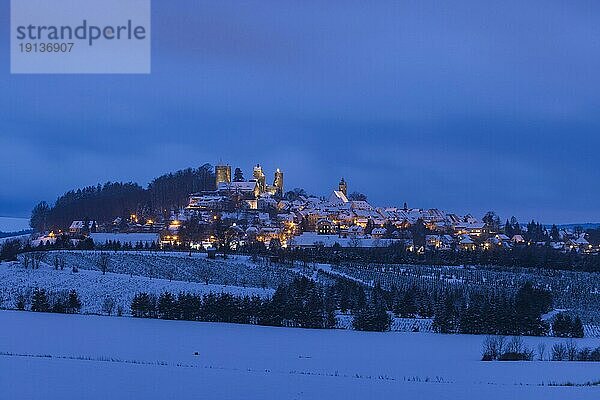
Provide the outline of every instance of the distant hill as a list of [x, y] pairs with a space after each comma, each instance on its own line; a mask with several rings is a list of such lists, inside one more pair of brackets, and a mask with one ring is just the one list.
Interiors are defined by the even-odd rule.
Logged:
[[[580, 224], [564, 224], [558, 225], [556, 226], [560, 229], [572, 229], [576, 227], [580, 227], [585, 230], [590, 229], [595, 229], [600, 228], [600, 223], [582, 223]], [[553, 225], [547, 225], [548, 229], [549, 228]]]
[[11, 233], [30, 230], [29, 219], [25, 218], [5, 217], [0, 217], [0, 233]]

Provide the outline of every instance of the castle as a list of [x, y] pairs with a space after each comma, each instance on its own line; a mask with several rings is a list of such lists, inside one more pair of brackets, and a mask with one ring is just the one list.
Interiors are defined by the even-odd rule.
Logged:
[[284, 195], [284, 180], [283, 173], [279, 168], [275, 171], [273, 185], [268, 185], [262, 168], [259, 163], [253, 168], [252, 179], [246, 182], [240, 169], [236, 169], [236, 173], [232, 181], [231, 165], [220, 164], [215, 166], [215, 185], [217, 192], [222, 191], [228, 191], [251, 192], [257, 198], [262, 195], [268, 195], [280, 197]]

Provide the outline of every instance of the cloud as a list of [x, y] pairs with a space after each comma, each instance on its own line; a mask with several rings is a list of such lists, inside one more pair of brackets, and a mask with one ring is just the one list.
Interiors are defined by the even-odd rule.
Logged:
[[[344, 2], [187, 2], [153, 2], [153, 73], [148, 76], [99, 75], [95, 76], [23, 76], [0, 73], [0, 110], [0, 143], [7, 153], [0, 157], [0, 186], [12, 188], [0, 198], [0, 214], [25, 214], [38, 199], [51, 200], [69, 188], [111, 180], [136, 180], [143, 184], [153, 177], [169, 170], [225, 160], [248, 171], [255, 162], [285, 170], [288, 187], [303, 186], [315, 194], [326, 194], [343, 175], [353, 188], [366, 192], [376, 204], [401, 204], [406, 199], [411, 205], [479, 213], [493, 209], [525, 219], [533, 217], [547, 221], [600, 220], [598, 178], [595, 149], [600, 145], [598, 109], [599, 105], [600, 29], [595, 20], [600, 4], [593, 1], [511, 1], [495, 4], [467, 1], [443, 4], [434, 1]], [[7, 4], [0, 7], [0, 24], [7, 23]], [[0, 51], [7, 51], [6, 41], [0, 43]]]

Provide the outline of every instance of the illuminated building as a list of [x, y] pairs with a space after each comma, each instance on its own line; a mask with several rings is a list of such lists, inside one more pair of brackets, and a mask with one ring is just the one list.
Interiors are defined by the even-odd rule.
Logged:
[[279, 196], [282, 196], [284, 192], [284, 187], [283, 172], [278, 168], [275, 173], [274, 181], [273, 185], [275, 189], [275, 194]]
[[259, 190], [261, 194], [266, 192], [266, 178], [261, 166], [258, 164], [254, 167], [253, 172], [253, 177], [258, 183]]
[[216, 165], [215, 168], [215, 177], [216, 181], [215, 186], [218, 187], [220, 183], [230, 183], [231, 181], [231, 167], [228, 165]]

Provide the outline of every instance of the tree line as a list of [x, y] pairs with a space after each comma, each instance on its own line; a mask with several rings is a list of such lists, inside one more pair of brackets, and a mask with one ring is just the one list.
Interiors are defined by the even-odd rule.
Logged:
[[50, 292], [43, 288], [35, 288], [32, 293], [18, 293], [16, 299], [16, 308], [23, 311], [28, 309], [34, 312], [47, 312], [73, 314], [80, 312], [82, 305], [81, 301], [76, 290], [52, 292]]
[[[337, 246], [329, 247], [319, 246], [312, 248], [279, 249], [275, 251], [280, 259], [331, 264], [357, 263], [370, 264], [400, 264], [454, 266], [469, 265], [483, 265], [513, 268], [542, 268], [547, 269], [592, 272], [600, 272], [600, 257], [592, 254], [582, 254], [575, 251], [562, 252], [549, 246], [540, 246], [532, 245], [516, 246], [511, 249], [505, 249], [498, 246], [487, 250], [479, 249], [472, 251], [451, 251], [429, 250], [419, 253], [412, 251], [403, 243], [394, 243], [388, 246], [367, 248], [363, 247], [345, 247]], [[265, 254], [274, 253], [266, 249], [262, 249]]]
[[305, 277], [300, 277], [288, 284], [281, 284], [270, 299], [257, 296], [235, 296], [227, 293], [202, 295], [182, 292], [177, 295], [165, 291], [158, 296], [144, 292], [136, 294], [131, 303], [131, 313], [133, 317], [170, 319], [211, 322], [225, 322], [257, 325], [331, 329], [336, 327], [336, 318], [335, 311], [340, 308], [342, 302], [347, 307], [352, 307], [356, 316], [354, 327], [360, 330], [388, 330], [390, 326], [390, 319], [378, 294], [367, 295], [361, 287], [353, 282], [340, 280], [336, 285], [326, 287]]
[[132, 214], [143, 216], [162, 216], [167, 217], [172, 210], [186, 205], [190, 193], [206, 190], [214, 190], [215, 182], [211, 164], [205, 164], [198, 168], [191, 168], [163, 175], [154, 179], [145, 189], [136, 183], [107, 182], [103, 185], [90, 186], [67, 192], [58, 198], [52, 206], [43, 200], [33, 208], [30, 220], [30, 225], [35, 231], [42, 232], [52, 230], [67, 229], [73, 220], [81, 220], [96, 221], [100, 223], [111, 222], [118, 217], [127, 218]]
[[437, 303], [435, 307], [433, 326], [437, 332], [448, 333], [542, 336], [547, 335], [549, 331], [549, 324], [541, 319], [542, 315], [552, 309], [552, 294], [545, 290], [533, 287], [532, 283], [524, 283], [513, 297], [505, 291], [496, 293], [490, 291], [481, 293], [472, 293], [468, 296], [459, 291], [447, 291]]

